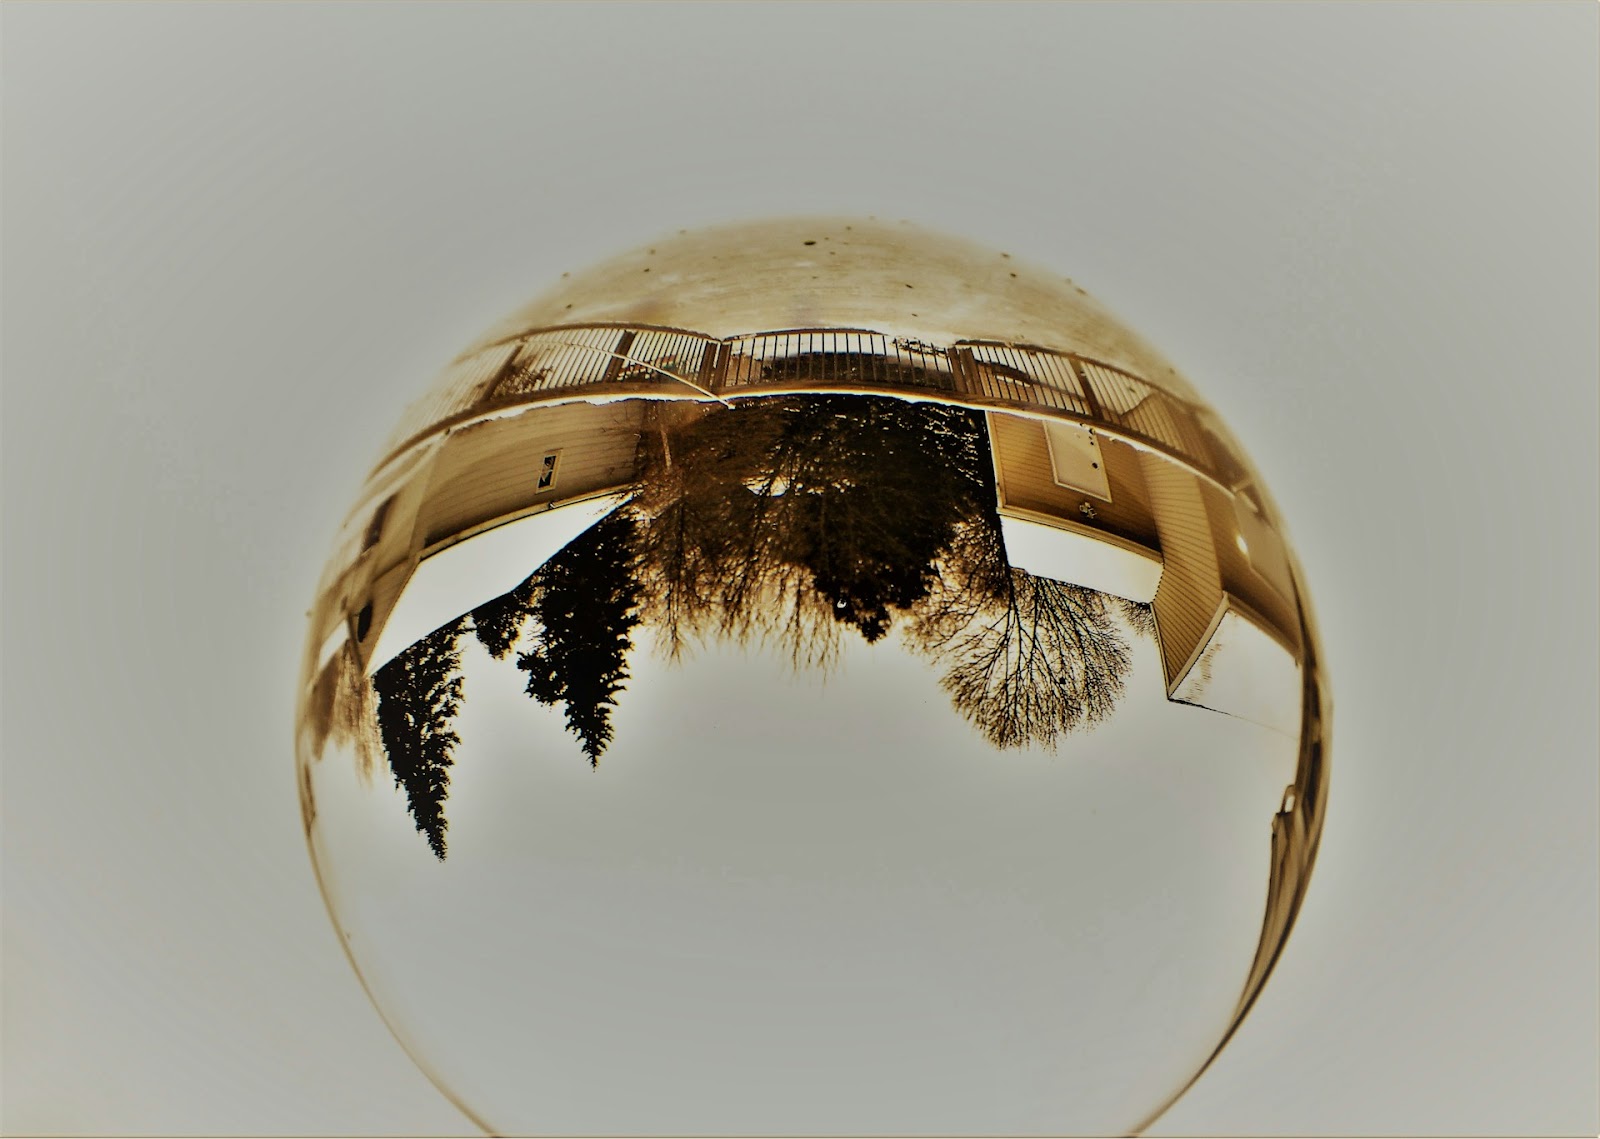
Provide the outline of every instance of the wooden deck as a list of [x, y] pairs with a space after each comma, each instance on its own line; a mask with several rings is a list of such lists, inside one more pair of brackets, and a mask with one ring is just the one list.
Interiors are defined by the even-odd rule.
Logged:
[[409, 408], [387, 448], [380, 468], [436, 433], [524, 404], [628, 397], [728, 399], [780, 391], [895, 391], [910, 398], [941, 399], [996, 410], [1013, 409], [1079, 423], [1159, 453], [1231, 492], [1247, 489], [1254, 481], [1248, 461], [1207, 408], [1100, 360], [1040, 346], [975, 340], [939, 345], [863, 329], [820, 328], [775, 330], [719, 339], [686, 329], [602, 324], [547, 327], [487, 346], [452, 363], [431, 394]]
[[[630, 483], [645, 401], [719, 402], [789, 392], [879, 393], [983, 408], [987, 414], [1001, 513], [1101, 540], [1161, 562], [1152, 600], [1169, 696], [1178, 690], [1228, 611], [1248, 617], [1298, 661], [1302, 651], [1292, 572], [1272, 506], [1228, 432], [1208, 409], [1102, 362], [1043, 347], [983, 341], [936, 345], [861, 329], [790, 329], [717, 339], [682, 329], [605, 324], [537, 329], [456, 360], [432, 395], [411, 408], [345, 529], [313, 614], [314, 641], [330, 641], [341, 622], [362, 650], [372, 645], [415, 567], [433, 552], [524, 514]], [[1052, 422], [1093, 433], [1094, 488], [1063, 482], [1051, 452]], [[520, 414], [543, 407], [536, 420]]]

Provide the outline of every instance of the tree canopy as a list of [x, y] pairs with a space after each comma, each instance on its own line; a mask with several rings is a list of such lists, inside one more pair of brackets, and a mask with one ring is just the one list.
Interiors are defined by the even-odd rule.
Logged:
[[973, 409], [890, 397], [840, 394], [760, 397], [721, 407], [659, 403], [641, 442], [629, 502], [590, 527], [511, 590], [419, 641], [376, 674], [377, 716], [390, 766], [435, 854], [446, 855], [444, 805], [457, 736], [451, 725], [463, 697], [459, 640], [469, 628], [490, 657], [502, 661], [515, 651], [528, 696], [548, 707], [562, 706], [567, 729], [595, 767], [614, 737], [611, 716], [628, 681], [634, 628], [648, 625], [671, 658], [713, 638], [781, 644], [797, 669], [829, 668], [846, 634], [876, 644], [899, 626], [906, 647], [942, 667], [941, 686], [955, 708], [994, 748], [1054, 747], [1064, 735], [1109, 717], [1121, 696], [1132, 653], [1122, 630], [1154, 631], [1148, 608], [1011, 567], [1003, 545], [983, 414]]
[[464, 695], [458, 642], [465, 629], [465, 619], [446, 625], [411, 645], [374, 674], [379, 731], [396, 785], [405, 790], [411, 815], [437, 857], [445, 858], [447, 822], [443, 810], [448, 791], [453, 753], [460, 740], [452, 725]]

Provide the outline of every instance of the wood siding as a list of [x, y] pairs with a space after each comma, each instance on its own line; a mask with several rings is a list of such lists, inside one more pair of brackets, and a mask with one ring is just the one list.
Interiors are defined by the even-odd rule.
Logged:
[[389, 472], [377, 486], [370, 486], [360, 505], [346, 518], [327, 577], [312, 611], [312, 640], [320, 646], [340, 623], [354, 624], [357, 615], [370, 604], [368, 635], [358, 643], [369, 646], [399, 595], [421, 548], [417, 522], [439, 449], [432, 445], [411, 461]]
[[1154, 455], [1143, 455], [1142, 461], [1159, 532], [1164, 571], [1153, 602], [1169, 694], [1179, 684], [1205, 645], [1226, 604], [1269, 634], [1298, 660], [1301, 648], [1299, 623], [1289, 585], [1286, 549], [1276, 531], [1264, 525], [1252, 529], [1253, 549], [1240, 548], [1241, 528], [1237, 511], [1250, 509], [1218, 486]]
[[[365, 660], [420, 560], [443, 545], [555, 502], [582, 498], [626, 484], [634, 477], [638, 435], [645, 411], [639, 404], [573, 404], [540, 409], [537, 414], [483, 421], [448, 433], [426, 461], [412, 470], [388, 494], [374, 496], [345, 524], [340, 549], [349, 560], [346, 568], [320, 596], [313, 613], [314, 640], [320, 644], [342, 619], [367, 626], [357, 643]], [[555, 485], [543, 493], [536, 490], [542, 456], [559, 450], [560, 462]]]
[[1201, 482], [1200, 487], [1209, 517], [1222, 587], [1231, 597], [1243, 603], [1246, 615], [1277, 640], [1298, 660], [1300, 653], [1300, 631], [1289, 581], [1286, 552], [1277, 532], [1264, 527], [1257, 529], [1246, 544], [1249, 552], [1238, 545], [1241, 534], [1234, 501], [1227, 493], [1207, 482]]
[[[545, 408], [536, 413], [474, 424], [451, 433], [436, 462], [419, 524], [424, 551], [549, 503], [585, 497], [632, 481], [644, 408], [637, 404], [579, 404]], [[554, 452], [561, 454], [555, 484], [547, 491], [537, 491], [542, 456]]]
[[[1111, 495], [1110, 502], [1055, 484], [1044, 423], [1035, 418], [992, 412], [986, 415], [991, 437], [1000, 507], [1012, 506], [1040, 515], [1060, 518], [1107, 533], [1152, 550], [1160, 550], [1156, 522], [1150, 508], [1143, 470], [1137, 450], [1123, 442], [1103, 435], [1097, 436]], [[1086, 500], [1096, 515], [1091, 519], [1079, 509]]]
[[1223, 598], [1222, 580], [1213, 533], [1200, 478], [1155, 455], [1140, 455], [1157, 524], [1163, 561], [1162, 577], [1153, 602], [1164, 672], [1169, 694], [1186, 673], [1215, 624]]

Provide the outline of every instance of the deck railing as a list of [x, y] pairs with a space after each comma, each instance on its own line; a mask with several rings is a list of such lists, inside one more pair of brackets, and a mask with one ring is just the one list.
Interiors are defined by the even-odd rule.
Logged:
[[516, 406], [585, 395], [696, 396], [725, 400], [759, 392], [884, 389], [1002, 409], [1041, 412], [1092, 426], [1169, 456], [1230, 490], [1243, 490], [1251, 477], [1234, 444], [1209, 409], [1186, 400], [1113, 365], [1077, 354], [1035, 346], [976, 340], [940, 345], [858, 329], [789, 329], [718, 339], [688, 330], [615, 324], [538, 328], [457, 359], [430, 396], [410, 407], [383, 462], [444, 427]]

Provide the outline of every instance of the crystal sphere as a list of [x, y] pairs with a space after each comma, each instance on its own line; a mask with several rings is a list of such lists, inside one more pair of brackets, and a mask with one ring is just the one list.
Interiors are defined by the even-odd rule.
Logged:
[[314, 602], [297, 713], [298, 782], [311, 857], [340, 938], [383, 1018], [436, 1085], [487, 1131], [565, 1134], [1111, 1134], [1141, 1130], [1193, 1082], [1244, 1017], [1281, 951], [1306, 887], [1324, 814], [1329, 706], [1304, 588], [1277, 509], [1231, 433], [1171, 365], [1067, 279], [905, 224], [797, 219], [682, 233], [569, 277], [465, 350], [400, 422], [343, 526]]

